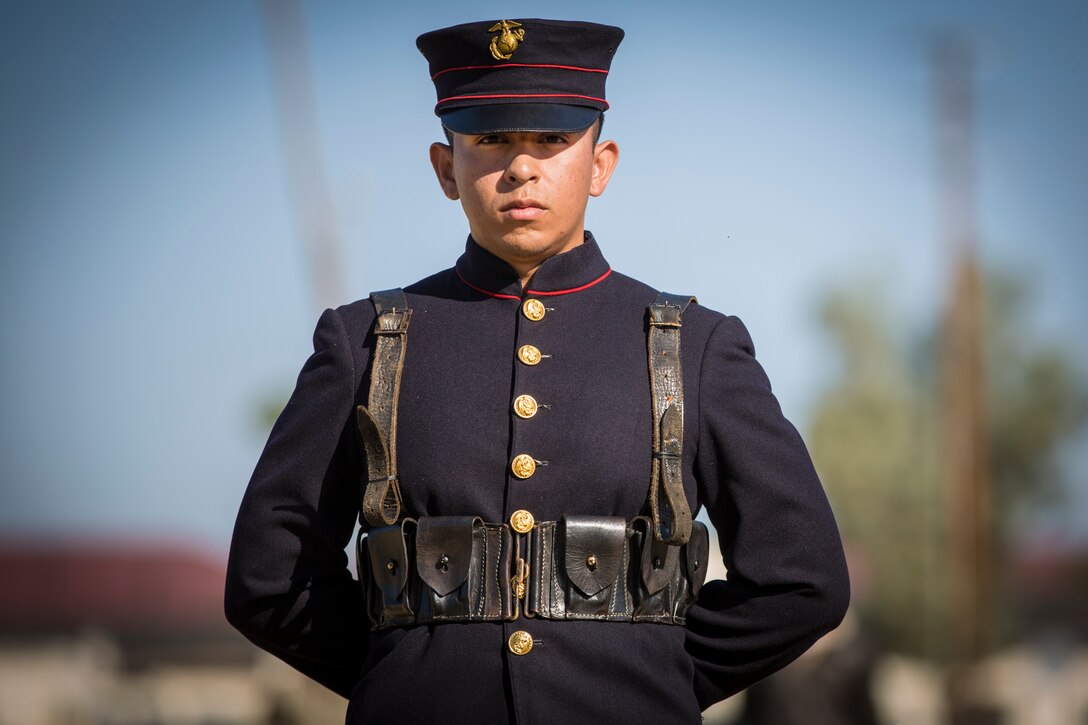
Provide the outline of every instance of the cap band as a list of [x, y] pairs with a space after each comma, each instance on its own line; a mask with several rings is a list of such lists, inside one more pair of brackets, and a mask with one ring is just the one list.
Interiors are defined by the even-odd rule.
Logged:
[[548, 103], [560, 103], [564, 101], [554, 99], [563, 99], [572, 104], [576, 104], [580, 102], [589, 101], [603, 105], [599, 110], [607, 110], [609, 104], [602, 98], [576, 94], [544, 93], [531, 94], [473, 94], [447, 97], [439, 100], [436, 106], [436, 114], [443, 114], [442, 104], [452, 101], [482, 101], [486, 102], [479, 105], [495, 105], [495, 103], [486, 103], [488, 101], [494, 102], [512, 100], [524, 101], [530, 99], [547, 99], [541, 101]]
[[451, 72], [477, 70], [489, 70], [512, 68], [538, 68], [576, 71], [594, 73], [608, 74], [609, 70], [605, 69], [585, 68], [566, 65], [535, 63], [537, 64], [519, 63], [507, 63], [496, 65], [473, 65], [449, 68], [439, 71], [432, 76], [431, 80], [433, 81], [440, 76]]
[[456, 133], [467, 134], [479, 134], [495, 132], [537, 131], [548, 131], [560, 133], [570, 133], [585, 130], [596, 122], [601, 113], [598, 109], [582, 106], [538, 102], [534, 103], [510, 103], [470, 106], [451, 109], [439, 114], [443, 126]]

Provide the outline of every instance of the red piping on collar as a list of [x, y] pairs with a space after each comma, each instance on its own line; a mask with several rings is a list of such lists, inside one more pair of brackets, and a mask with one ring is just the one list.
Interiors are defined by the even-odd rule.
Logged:
[[492, 292], [474, 285], [466, 280], [458, 268], [455, 267], [455, 272], [461, 281], [467, 286], [476, 291], [489, 296], [500, 299], [505, 299], [520, 300], [519, 296]]
[[565, 65], [551, 64], [507, 63], [508, 64], [488, 65], [474, 65], [458, 67], [453, 67], [441, 70], [433, 75], [431, 79], [432, 81], [442, 75], [450, 72], [472, 70], [489, 70], [507, 68], [541, 68], [566, 70], [595, 73], [608, 74], [609, 70], [601, 69], [587, 68]]
[[581, 291], [593, 286], [602, 281], [612, 273], [612, 269], [610, 267], [604, 274], [592, 281], [584, 285], [578, 287], [553, 291], [546, 291], [526, 290], [525, 294], [529, 295], [544, 296], [554, 296]]
[[[577, 287], [552, 291], [525, 290], [525, 295], [546, 296], [554, 296], [577, 292], [587, 289], [606, 279], [613, 271], [610, 267], [604, 274], [586, 284]], [[467, 281], [456, 266], [454, 271], [458, 277], [465, 285], [478, 292], [499, 299], [504, 299], [521, 300], [521, 296], [492, 292], [474, 285]]]

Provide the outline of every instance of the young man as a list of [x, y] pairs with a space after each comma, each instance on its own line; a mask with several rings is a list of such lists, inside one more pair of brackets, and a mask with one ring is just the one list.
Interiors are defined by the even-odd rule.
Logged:
[[[443, 193], [462, 204], [471, 234], [456, 266], [405, 288], [324, 312], [294, 394], [274, 428], [242, 502], [231, 551], [226, 594], [228, 617], [248, 638], [349, 699], [348, 722], [698, 722], [701, 710], [790, 662], [842, 619], [848, 599], [847, 575], [836, 525], [803, 443], [780, 411], [742, 323], [613, 272], [583, 222], [588, 197], [603, 194], [618, 160], [617, 144], [596, 139], [605, 110], [604, 81], [623, 32], [607, 26], [542, 19], [461, 24], [419, 37], [438, 95], [437, 111], [450, 143], [431, 146], [431, 159]], [[703, 506], [717, 529], [729, 580], [706, 582], [705, 528], [690, 519]], [[344, 551], [361, 507], [366, 535], [360, 547], [361, 583], [351, 578]]]

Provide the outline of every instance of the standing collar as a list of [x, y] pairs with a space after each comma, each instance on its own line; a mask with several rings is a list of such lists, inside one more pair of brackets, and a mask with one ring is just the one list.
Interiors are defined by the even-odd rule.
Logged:
[[461, 281], [474, 290], [493, 297], [508, 299], [520, 299], [525, 295], [552, 296], [577, 292], [588, 288], [605, 279], [611, 272], [611, 268], [603, 256], [592, 234], [586, 231], [584, 243], [570, 250], [546, 259], [536, 271], [527, 290], [523, 290], [517, 273], [508, 264], [480, 246], [470, 235], [467, 239], [465, 253], [456, 261], [455, 270]]

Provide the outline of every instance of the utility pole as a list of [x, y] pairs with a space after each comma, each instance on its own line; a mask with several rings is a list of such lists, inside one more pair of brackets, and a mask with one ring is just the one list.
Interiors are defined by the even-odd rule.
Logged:
[[344, 302], [339, 244], [332, 203], [325, 181], [306, 38], [304, 15], [299, 0], [262, 0], [261, 7], [267, 38], [277, 105], [280, 133], [297, 233], [307, 265], [312, 297], [318, 312]]
[[960, 36], [942, 36], [932, 45], [937, 163], [940, 194], [941, 226], [952, 269], [940, 350], [943, 457], [947, 499], [950, 588], [951, 664], [949, 687], [950, 712], [953, 725], [975, 723], [965, 691], [966, 672], [989, 652], [992, 627], [993, 583], [993, 543], [992, 500], [983, 354], [983, 281], [979, 261], [975, 203], [973, 48]]

